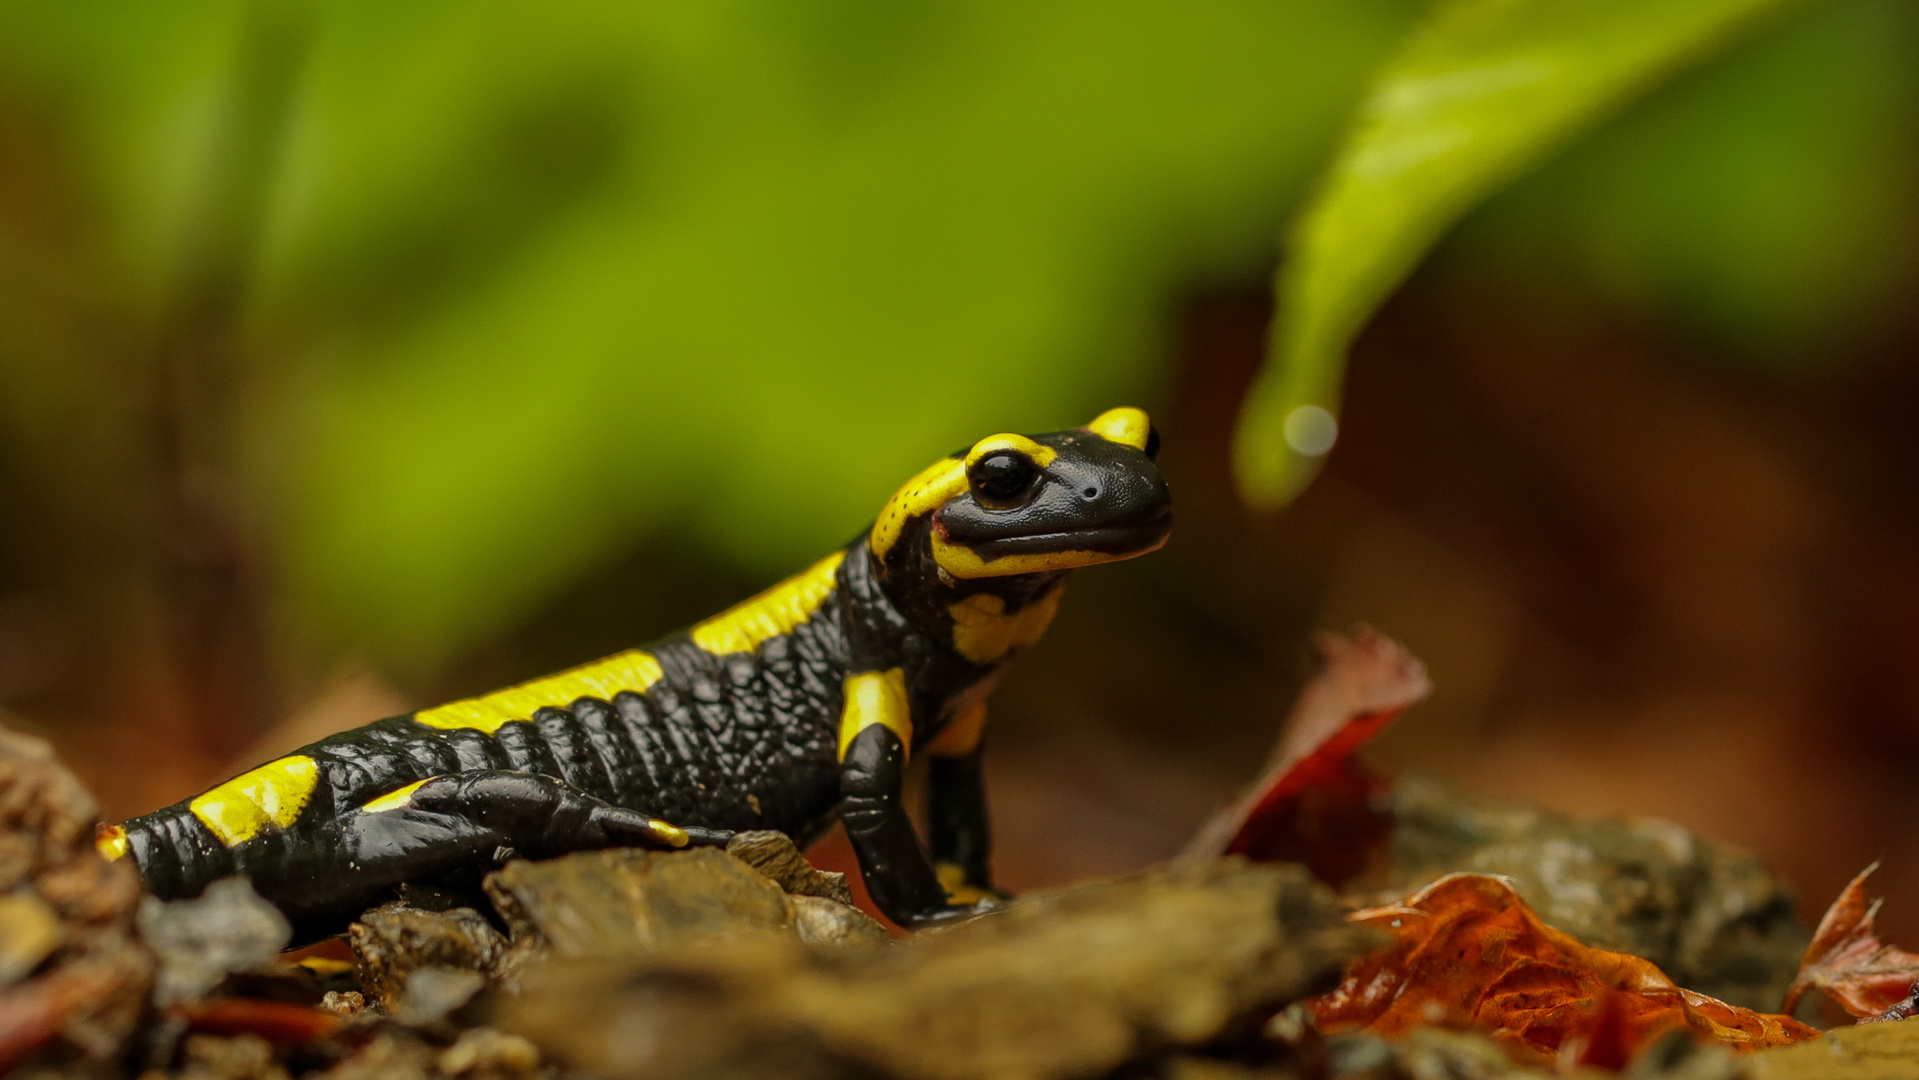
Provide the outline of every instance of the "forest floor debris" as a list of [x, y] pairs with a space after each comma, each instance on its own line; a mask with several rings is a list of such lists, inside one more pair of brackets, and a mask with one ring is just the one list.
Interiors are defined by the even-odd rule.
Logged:
[[333, 953], [281, 954], [286, 924], [240, 880], [218, 883], [196, 901], [143, 903], [132, 867], [94, 852], [94, 804], [38, 741], [0, 732], [0, 1060], [23, 1076], [216, 1080], [558, 1080], [562, 1077], [907, 1080], [1189, 1079], [1490, 1080], [1623, 1075], [1636, 1080], [1784, 1080], [1905, 1076], [1919, 1042], [1919, 1021], [1876, 1022], [1827, 1034], [1767, 1014], [1793, 982], [1869, 1018], [1911, 989], [1911, 956], [1876, 940], [1861, 877], [1834, 906], [1809, 949], [1786, 892], [1753, 858], [1656, 821], [1591, 822], [1469, 798], [1427, 781], [1372, 776], [1352, 754], [1424, 690], [1423, 670], [1387, 639], [1323, 639], [1326, 669], [1308, 689], [1267, 775], [1175, 864], [1117, 880], [1025, 896], [978, 918], [897, 940], [855, 906], [843, 877], [815, 870], [784, 835], [743, 834], [726, 851], [604, 851], [502, 866], [472, 895], [416, 889], [365, 913]]

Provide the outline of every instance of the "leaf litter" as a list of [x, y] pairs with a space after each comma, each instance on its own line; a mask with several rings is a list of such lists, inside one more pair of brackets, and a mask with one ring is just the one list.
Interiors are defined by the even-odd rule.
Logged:
[[1393, 781], [1364, 767], [1356, 752], [1430, 689], [1422, 665], [1392, 640], [1367, 630], [1318, 638], [1319, 670], [1300, 695], [1265, 773], [1169, 866], [1106, 882], [1025, 896], [981, 918], [896, 942], [847, 901], [845, 882], [816, 872], [784, 836], [756, 834], [723, 853], [590, 852], [542, 863], [510, 862], [472, 896], [417, 890], [364, 916], [332, 954], [272, 956], [272, 932], [244, 882], [225, 883], [201, 900], [140, 909], [137, 881], [91, 852], [92, 803], [40, 743], [0, 732], [0, 855], [17, 886], [0, 898], [0, 1050], [22, 1075], [267, 1080], [297, 1077], [507, 1080], [560, 1077], [1003, 1078], [1514, 1078], [1626, 1071], [1639, 1080], [1785, 1080], [1878, 1076], [1919, 1050], [1919, 1026], [1884, 1022], [1828, 1034], [1764, 1008], [1816, 988], [1864, 1019], [1906, 1015], [1918, 957], [1878, 941], [1860, 875], [1827, 913], [1810, 945], [1790, 916], [1790, 897], [1753, 858], [1659, 822], [1588, 822], [1466, 798], [1414, 777]]

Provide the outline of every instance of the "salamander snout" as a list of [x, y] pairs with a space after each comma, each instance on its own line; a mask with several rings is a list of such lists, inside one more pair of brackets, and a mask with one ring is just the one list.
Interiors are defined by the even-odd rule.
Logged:
[[982, 577], [1061, 570], [1134, 557], [1162, 546], [1171, 529], [1171, 493], [1154, 462], [1159, 443], [1144, 412], [1137, 409], [1114, 409], [1082, 428], [1033, 436], [1000, 435], [978, 442], [966, 455], [968, 490], [944, 505], [934, 519], [933, 552], [941, 567], [956, 577]]

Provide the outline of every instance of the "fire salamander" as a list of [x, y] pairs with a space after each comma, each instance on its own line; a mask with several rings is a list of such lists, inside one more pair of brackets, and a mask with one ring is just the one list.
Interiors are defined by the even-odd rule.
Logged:
[[[332, 932], [401, 884], [482, 871], [512, 854], [538, 858], [603, 847], [723, 844], [736, 830], [779, 829], [804, 845], [842, 819], [873, 900], [889, 916], [910, 928], [993, 902], [981, 768], [984, 701], [1007, 661], [1039, 638], [1054, 616], [1068, 570], [1137, 556], [1162, 546], [1171, 530], [1170, 494], [1154, 463], [1158, 441], [1143, 410], [1120, 407], [1081, 428], [1033, 436], [995, 434], [922, 470], [895, 493], [868, 532], [806, 570], [721, 614], [640, 648], [509, 689], [387, 719], [326, 738], [178, 804], [100, 831], [99, 847], [110, 859], [131, 856], [158, 897], [192, 897], [217, 878], [243, 873], [309, 937]], [[902, 774], [912, 754], [930, 758], [927, 857], [902, 801]]]

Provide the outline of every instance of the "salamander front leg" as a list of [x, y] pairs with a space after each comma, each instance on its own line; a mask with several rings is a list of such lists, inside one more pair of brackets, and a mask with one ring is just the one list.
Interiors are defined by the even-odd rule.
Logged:
[[902, 802], [903, 778], [912, 734], [902, 671], [896, 670], [848, 676], [841, 734], [841, 818], [861, 867], [863, 880], [876, 905], [895, 922], [910, 928], [974, 912], [975, 907], [951, 904], [922, 846]]
[[930, 846], [938, 878], [950, 902], [973, 905], [983, 900], [1004, 901], [1011, 895], [993, 886], [990, 865], [991, 840], [984, 788], [982, 747], [976, 737], [967, 751], [956, 754], [943, 753], [938, 740], [930, 749], [927, 810]]
[[444, 775], [407, 785], [341, 814], [307, 843], [291, 845], [278, 868], [253, 874], [256, 887], [297, 922], [354, 914], [388, 888], [466, 866], [487, 865], [506, 850], [531, 858], [549, 858], [572, 852], [624, 846], [666, 849], [726, 843], [729, 832], [682, 827], [604, 802], [554, 777], [510, 771], [484, 771]]

